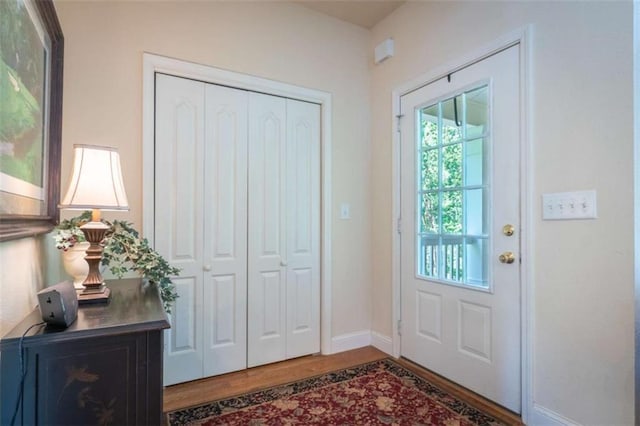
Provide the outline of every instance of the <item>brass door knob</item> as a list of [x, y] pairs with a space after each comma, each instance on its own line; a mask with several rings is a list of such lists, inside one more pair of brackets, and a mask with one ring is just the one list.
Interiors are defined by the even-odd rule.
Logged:
[[506, 224], [508, 225], [503, 226], [502, 231], [505, 236], [511, 236], [514, 234], [515, 230], [514, 226], [510, 224]]
[[512, 264], [515, 260], [515, 256], [513, 252], [508, 251], [503, 253], [499, 255], [499, 260], [501, 263]]

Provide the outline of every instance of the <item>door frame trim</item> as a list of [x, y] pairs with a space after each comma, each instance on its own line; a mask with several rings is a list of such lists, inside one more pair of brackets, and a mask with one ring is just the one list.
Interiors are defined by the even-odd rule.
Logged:
[[635, 340], [634, 362], [635, 368], [634, 382], [635, 396], [635, 405], [634, 410], [636, 423], [640, 421], [640, 119], [637, 114], [640, 110], [640, 2], [636, 0], [633, 4], [633, 103], [634, 130], [633, 132], [634, 158], [633, 166], [634, 176], [634, 272], [635, 328], [634, 332]]
[[532, 161], [530, 114], [531, 108], [531, 39], [533, 30], [532, 26], [526, 26], [503, 36], [490, 43], [400, 85], [392, 91], [392, 138], [393, 142], [392, 155], [392, 222], [390, 227], [392, 233], [392, 336], [393, 356], [400, 357], [400, 337], [398, 325], [401, 319], [400, 289], [400, 254], [401, 240], [399, 231], [401, 191], [400, 170], [400, 135], [399, 131], [400, 101], [402, 96], [427, 85], [451, 73], [471, 65], [510, 47], [520, 45], [520, 185], [521, 237], [520, 242], [521, 264], [520, 278], [521, 294], [521, 415], [526, 424], [534, 411], [533, 392], [533, 347], [534, 325], [533, 247], [532, 242], [534, 218]]
[[332, 332], [331, 328], [332, 316], [332, 253], [331, 224], [332, 178], [331, 157], [332, 95], [328, 92], [302, 87], [241, 73], [145, 52], [143, 52], [143, 83], [142, 106], [143, 111], [142, 138], [143, 214], [143, 234], [153, 247], [154, 241], [154, 177], [155, 173], [154, 150], [155, 74], [160, 73], [251, 91], [320, 104], [321, 110], [321, 160], [321, 186], [320, 281], [321, 296], [320, 305], [320, 345], [322, 354], [332, 354]]

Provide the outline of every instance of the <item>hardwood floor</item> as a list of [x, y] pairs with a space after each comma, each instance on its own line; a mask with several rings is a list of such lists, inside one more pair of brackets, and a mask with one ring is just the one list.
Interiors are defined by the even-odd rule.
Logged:
[[[371, 346], [326, 356], [316, 355], [303, 357], [200, 380], [169, 386], [164, 389], [164, 412], [171, 411], [241, 394], [255, 390], [279, 385], [341, 369], [389, 357], [388, 355]], [[399, 359], [399, 363], [437, 386], [468, 403], [510, 425], [522, 425], [519, 416], [439, 376], [404, 359]]]

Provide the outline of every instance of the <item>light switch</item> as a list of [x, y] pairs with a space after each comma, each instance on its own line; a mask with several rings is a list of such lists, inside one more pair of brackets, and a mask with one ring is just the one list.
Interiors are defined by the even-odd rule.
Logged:
[[342, 203], [341, 205], [340, 214], [340, 218], [343, 219], [350, 219], [350, 205], [347, 203]]
[[542, 206], [543, 210], [542, 215], [543, 220], [560, 220], [583, 219], [597, 219], [596, 190], [583, 191], [560, 193], [547, 193], [542, 195]]

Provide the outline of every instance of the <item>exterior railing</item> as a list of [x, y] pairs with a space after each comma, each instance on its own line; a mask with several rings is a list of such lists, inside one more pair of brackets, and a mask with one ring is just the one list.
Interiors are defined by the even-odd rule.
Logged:
[[[450, 281], [464, 282], [464, 251], [463, 244], [464, 240], [462, 236], [438, 237], [424, 236], [420, 238], [419, 255], [423, 262], [420, 262], [421, 269], [420, 273], [425, 276], [443, 279]], [[440, 254], [438, 249], [440, 239], [442, 243]], [[439, 274], [439, 267], [443, 267], [443, 275]], [[439, 262], [439, 256], [442, 256], [442, 266]]]
[[[418, 258], [419, 263], [418, 268], [419, 274], [428, 277], [450, 281], [463, 283], [468, 280], [477, 281], [467, 277], [469, 271], [465, 271], [465, 244], [468, 250], [478, 251], [481, 247], [474, 246], [486, 237], [455, 235], [451, 236], [445, 235], [423, 235], [419, 237]], [[439, 262], [441, 256], [443, 262]], [[440, 268], [442, 268], [442, 274], [440, 274]], [[473, 255], [474, 260], [477, 255]]]

